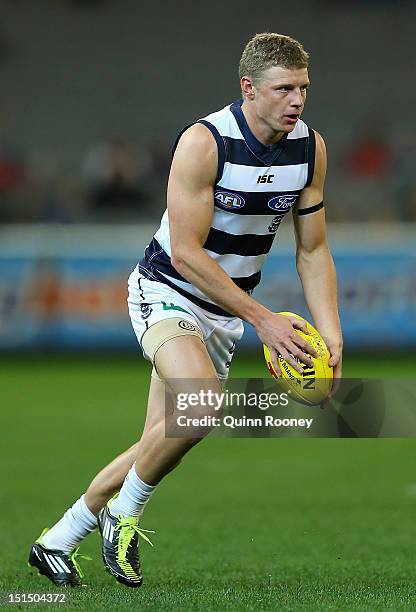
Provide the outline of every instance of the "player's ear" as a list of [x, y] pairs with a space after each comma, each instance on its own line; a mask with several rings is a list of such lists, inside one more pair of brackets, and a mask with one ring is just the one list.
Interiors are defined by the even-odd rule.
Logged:
[[254, 83], [252, 78], [248, 76], [243, 76], [240, 81], [241, 89], [243, 96], [251, 100], [254, 99]]

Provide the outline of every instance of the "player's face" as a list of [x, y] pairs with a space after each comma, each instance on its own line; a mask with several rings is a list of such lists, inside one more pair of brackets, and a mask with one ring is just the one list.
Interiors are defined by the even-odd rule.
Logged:
[[253, 86], [253, 101], [255, 105], [257, 117], [273, 131], [289, 133], [294, 129], [304, 107], [309, 83], [307, 68], [292, 70], [279, 67], [273, 67], [264, 71], [261, 78]]

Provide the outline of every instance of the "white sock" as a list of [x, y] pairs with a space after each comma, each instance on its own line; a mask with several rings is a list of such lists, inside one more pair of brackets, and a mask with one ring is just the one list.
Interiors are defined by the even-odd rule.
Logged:
[[124, 516], [132, 516], [139, 517], [142, 513], [146, 504], [156, 487], [148, 485], [140, 479], [136, 472], [134, 464], [127, 474], [118, 496], [110, 503], [109, 508], [110, 513], [114, 516], [121, 514]]
[[90, 533], [97, 527], [97, 519], [87, 506], [84, 499], [84, 493], [75, 503], [72, 507], [68, 509], [60, 520], [49, 530], [44, 535], [41, 542], [45, 547], [51, 550], [59, 550], [68, 553], [74, 548]]

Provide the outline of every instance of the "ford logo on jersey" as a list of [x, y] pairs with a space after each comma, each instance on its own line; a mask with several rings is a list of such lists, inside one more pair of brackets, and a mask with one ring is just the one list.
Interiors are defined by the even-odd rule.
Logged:
[[299, 195], [280, 195], [270, 199], [268, 203], [268, 207], [273, 210], [285, 211], [291, 208], [296, 201]]
[[234, 193], [222, 191], [218, 191], [214, 193], [215, 200], [220, 207], [224, 208], [228, 208], [239, 209], [245, 206], [245, 200], [240, 196]]

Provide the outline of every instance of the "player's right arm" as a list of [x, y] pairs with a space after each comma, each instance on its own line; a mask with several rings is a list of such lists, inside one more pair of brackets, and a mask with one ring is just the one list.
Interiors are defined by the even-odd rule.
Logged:
[[217, 170], [218, 156], [216, 142], [208, 129], [201, 124], [195, 124], [184, 133], [179, 142], [175, 152], [170, 173], [167, 193], [171, 248], [171, 261], [176, 270], [188, 281], [199, 289], [225, 310], [239, 317], [253, 325], [261, 341], [269, 347], [274, 364], [278, 369], [277, 360], [278, 353], [301, 373], [302, 369], [292, 355], [304, 363], [313, 365], [307, 353], [316, 355], [315, 350], [296, 333], [294, 327], [301, 329], [307, 333], [306, 324], [302, 321], [274, 314], [243, 291], [232, 281], [230, 277], [207, 253], [203, 248], [211, 226], [214, 209], [214, 201], [213, 196]]

